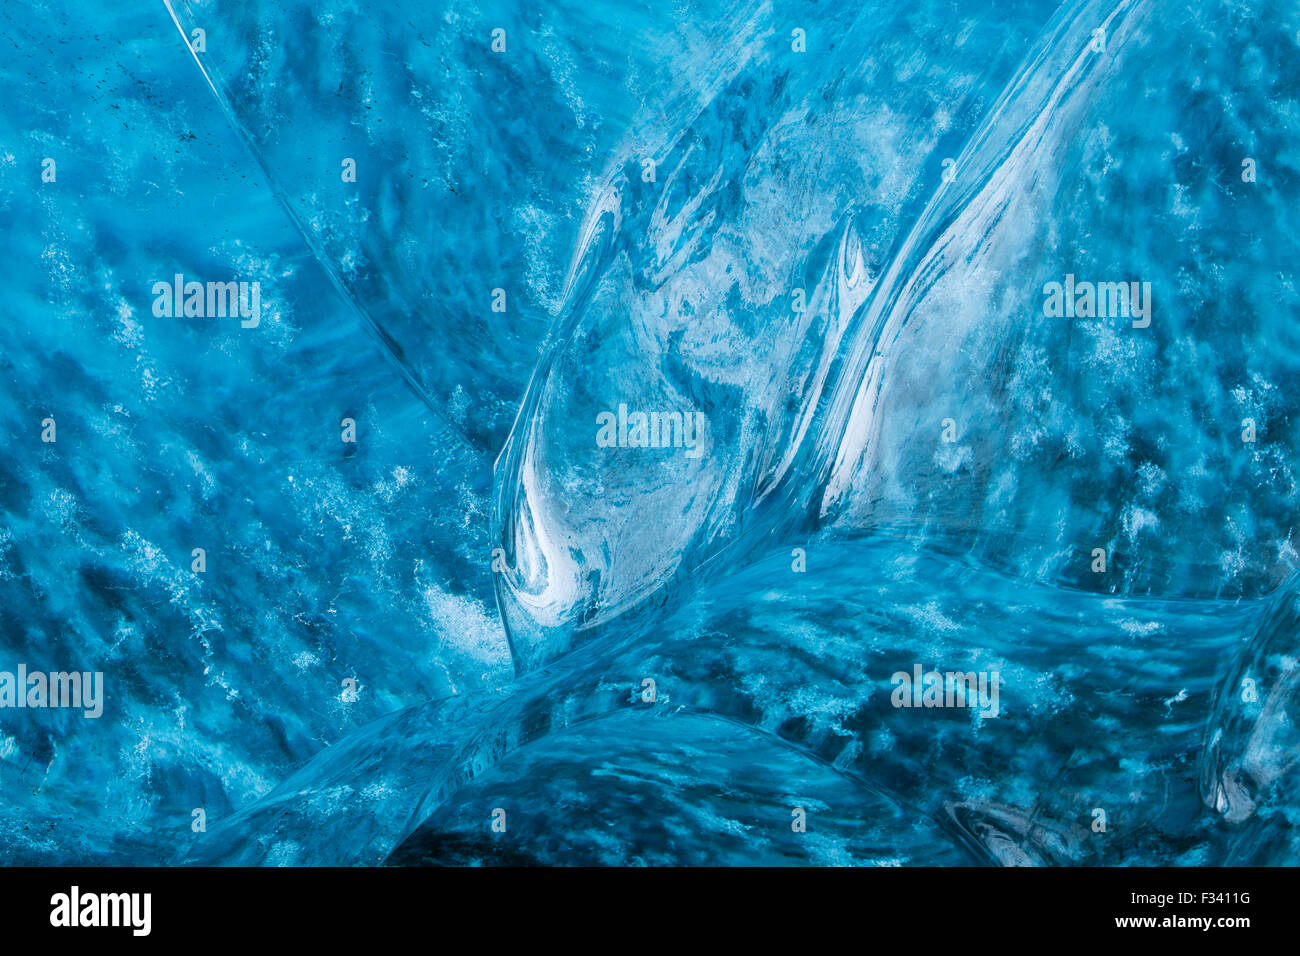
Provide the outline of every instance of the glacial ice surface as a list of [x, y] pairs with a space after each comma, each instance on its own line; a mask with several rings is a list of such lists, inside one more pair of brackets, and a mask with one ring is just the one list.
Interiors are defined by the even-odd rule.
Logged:
[[[1297, 468], [1300, 7], [1278, 2], [750, 2], [387, 3], [172, 0], [108, 12], [60, 4], [0, 6], [9, 63], [0, 72], [0, 252], [11, 293], [0, 412], [9, 446], [0, 463], [0, 668], [103, 670], [105, 716], [0, 710], [2, 858], [15, 863], [1150, 864], [1294, 863], [1300, 759], [1300, 611], [1293, 534]], [[261, 281], [262, 324], [156, 318], [149, 287], [176, 274]], [[999, 674], [998, 714], [894, 707], [891, 675], [914, 667]], [[701, 451], [599, 447], [596, 415], [620, 407], [702, 412]], [[1066, 279], [1150, 283], [1150, 325], [1108, 315], [1045, 316], [1043, 287]], [[359, 423], [355, 446], [338, 441], [343, 417]], [[58, 182], [40, 183], [42, 158], [57, 157]], [[58, 420], [58, 443], [39, 442], [44, 417]]]

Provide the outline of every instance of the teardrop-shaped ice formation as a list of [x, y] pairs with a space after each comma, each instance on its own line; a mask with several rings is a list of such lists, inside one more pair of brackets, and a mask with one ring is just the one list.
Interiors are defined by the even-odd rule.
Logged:
[[[901, 93], [872, 70], [875, 31], [856, 23], [818, 72], [786, 75], [769, 56], [748, 61], [673, 144], [651, 184], [630, 159], [609, 188], [586, 271], [538, 368], [497, 470], [493, 537], [506, 556], [496, 591], [521, 667], [549, 659], [629, 608], [733, 567], [764, 537], [899, 528], [1035, 579], [1115, 593], [1256, 597], [1275, 589], [1291, 567], [1290, 499], [1300, 439], [1282, 427], [1243, 441], [1242, 426], [1280, 420], [1283, 390], [1300, 351], [1292, 317], [1300, 304], [1286, 264], [1300, 254], [1284, 183], [1243, 182], [1238, 154], [1248, 112], [1292, 131], [1297, 124], [1281, 105], [1300, 61], [1282, 18], [1243, 22], [1224, 4], [1186, 15], [1137, 1], [1069, 4], [1048, 25], [945, 172], [933, 143], [905, 202], [890, 201], [889, 176], [900, 176], [892, 148], [905, 139], [879, 107]], [[1188, 48], [1226, 74], [1236, 51], [1255, 42], [1278, 48], [1280, 67], [1249, 92], [1250, 106], [1179, 71]], [[638, 448], [620, 413], [704, 415], [709, 451], [695, 459], [679, 448]], [[599, 416], [615, 416], [614, 447], [600, 444]]]
[[[714, 97], [657, 163], [663, 181], [648, 182], [631, 160], [615, 177], [590, 222], [561, 326], [539, 365], [497, 469], [494, 519], [507, 570], [497, 576], [499, 602], [520, 668], [547, 661], [569, 646], [576, 632], [588, 632], [652, 596], [659, 600], [705, 563], [726, 564], [764, 536], [811, 528], [841, 510], [858, 470], [871, 465], [880, 399], [901, 329], [944, 274], [1019, 232], [1007, 213], [1050, 199], [1051, 170], [1113, 63], [1088, 45], [1094, 24], [1101, 23], [1118, 49], [1137, 21], [1133, 4], [1082, 4], [1055, 19], [957, 162], [958, 179], [939, 188], [907, 233], [897, 165], [902, 147], [921, 155], [933, 142], [912, 142], [870, 103], [891, 91], [867, 65], [876, 49], [874, 17], [856, 22], [821, 68], [797, 75], [757, 55]], [[694, 419], [698, 426], [679, 442], [674, 425]]]

